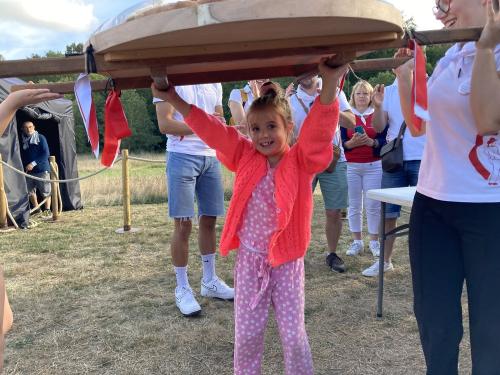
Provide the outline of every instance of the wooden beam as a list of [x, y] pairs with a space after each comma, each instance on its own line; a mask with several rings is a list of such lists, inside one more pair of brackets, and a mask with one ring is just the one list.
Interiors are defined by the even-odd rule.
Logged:
[[[191, 74], [189, 73], [180, 73], [167, 76], [170, 82], [177, 85], [233, 81], [242, 76], [249, 80], [258, 78], [278, 76], [277, 71], [269, 68], [263, 68], [244, 71], [238, 70], [219, 72], [209, 75], [202, 73]], [[386, 59], [356, 60], [350, 64], [353, 70], [357, 72], [387, 70], [395, 68], [408, 60], [408, 58], [400, 58], [396, 59], [388, 58]], [[138, 77], [125, 77], [115, 79], [115, 86], [120, 89], [147, 88], [151, 85], [152, 78], [148, 76], [140, 76]], [[62, 94], [73, 93], [74, 87], [74, 82], [65, 82], [63, 83], [35, 84], [36, 85], [16, 85], [11, 87], [12, 91], [16, 91], [25, 88], [47, 88], [54, 92], [58, 92]], [[307, 64], [299, 66], [288, 66], [285, 71], [280, 70], [280, 76], [296, 76], [307, 73], [316, 68], [316, 64]], [[93, 91], [104, 91], [108, 86], [108, 80], [92, 80], [91, 85]]]

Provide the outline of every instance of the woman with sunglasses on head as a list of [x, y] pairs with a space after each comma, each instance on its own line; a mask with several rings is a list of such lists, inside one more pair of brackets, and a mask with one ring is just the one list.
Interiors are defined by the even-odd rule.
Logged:
[[[498, 87], [500, 60], [499, 16], [494, 14], [489, 0], [436, 0], [435, 16], [448, 29], [484, 26], [488, 22], [479, 42], [460, 43], [451, 47], [436, 67], [428, 83], [428, 99], [429, 121], [418, 128], [413, 121], [410, 95], [412, 80], [412, 60], [397, 69], [402, 110], [407, 124], [413, 135], [428, 134], [411, 216], [409, 245], [414, 294], [414, 308], [427, 367], [427, 374], [458, 374], [459, 344], [463, 336], [462, 307], [461, 299], [464, 281], [466, 281], [469, 311], [470, 343], [472, 358], [472, 375], [500, 374], [500, 246], [498, 240], [500, 209], [500, 135], [493, 125], [500, 117], [500, 91]], [[497, 83], [496, 91], [491, 90], [488, 80]], [[489, 92], [487, 100], [482, 91]]]

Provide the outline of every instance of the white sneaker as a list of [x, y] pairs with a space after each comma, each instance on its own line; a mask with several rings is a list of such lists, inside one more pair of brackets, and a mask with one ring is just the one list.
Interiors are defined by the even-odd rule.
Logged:
[[177, 287], [175, 290], [175, 295], [176, 305], [184, 316], [194, 316], [198, 315], [201, 311], [201, 307], [198, 303], [195, 298], [194, 293], [190, 287]]
[[[377, 259], [372, 265], [363, 271], [362, 270], [362, 275], [368, 277], [375, 277], [379, 275], [379, 260]], [[384, 262], [384, 273], [390, 271], [394, 269], [392, 262]]]
[[346, 255], [351, 256], [355, 256], [363, 252], [363, 250], [364, 246], [362, 242], [361, 243], [359, 242], [353, 241], [350, 245], [348, 250], [346, 251]]
[[370, 241], [369, 246], [369, 248], [374, 257], [379, 257], [380, 255], [380, 245], [379, 241]]
[[201, 295], [205, 297], [222, 299], [223, 300], [234, 300], [234, 288], [229, 287], [225, 282], [221, 280], [217, 277], [206, 283], [201, 280]]

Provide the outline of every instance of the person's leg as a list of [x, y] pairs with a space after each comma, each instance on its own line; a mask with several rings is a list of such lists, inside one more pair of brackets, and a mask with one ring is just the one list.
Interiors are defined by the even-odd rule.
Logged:
[[11, 327], [13, 322], [13, 318], [12, 311], [10, 307], [5, 287], [2, 268], [0, 266], [0, 373], [2, 372], [3, 364], [4, 340], [4, 335]]
[[[51, 208], [51, 184], [50, 182], [40, 181], [36, 181], [37, 190], [43, 198], [43, 199], [47, 199], [45, 201], [44, 207], [46, 211], [50, 210]], [[48, 172], [42, 172], [44, 173], [37, 174], [37, 177], [44, 178], [42, 179], [49, 180], [50, 178], [50, 173]]]
[[481, 204], [461, 203], [454, 203], [453, 219], [461, 238], [461, 244], [463, 252], [469, 309], [469, 315], [472, 363], [472, 375], [500, 374], [500, 301], [499, 297], [500, 285], [500, 247], [498, 243], [498, 223], [500, 212], [500, 203], [485, 203]]
[[349, 226], [353, 240], [349, 248], [346, 252], [347, 255], [356, 255], [363, 251], [363, 243], [361, 234], [362, 230], [362, 209], [363, 211], [362, 197], [363, 193], [362, 188], [363, 171], [364, 167], [363, 163], [347, 163], [348, 201], [348, 218]]
[[224, 198], [221, 169], [220, 164], [215, 157], [204, 157], [204, 164], [200, 175], [197, 180], [196, 187], [196, 193], [198, 205], [199, 225], [199, 235], [198, 240], [203, 266], [203, 274], [201, 284], [201, 294], [206, 297], [221, 298], [219, 299], [230, 300], [234, 299], [234, 289], [229, 287], [224, 281], [218, 278], [215, 271], [216, 247], [216, 217], [224, 215]]
[[380, 209], [381, 205], [379, 201], [371, 199], [366, 197], [366, 191], [374, 189], [380, 189], [382, 176], [381, 162], [379, 160], [378, 162], [366, 163], [365, 172], [363, 176], [363, 189], [364, 203], [367, 220], [367, 226], [370, 240], [374, 241], [378, 241], [378, 233], [380, 221]]
[[252, 305], [262, 285], [262, 279], [259, 275], [259, 270], [257, 265], [264, 260], [256, 260], [257, 254], [239, 249], [237, 254], [234, 277], [235, 279], [235, 302], [234, 306], [235, 328], [234, 353], [234, 375], [261, 375], [261, 364], [264, 347], [264, 335], [269, 313], [269, 307], [271, 300], [271, 288], [266, 289], [255, 307]]
[[301, 258], [294, 261], [286, 263], [274, 269], [272, 279], [275, 285], [272, 292], [272, 302], [274, 309], [283, 349], [285, 369], [285, 374], [290, 375], [313, 375], [313, 365], [311, 352], [305, 327], [304, 308], [305, 303], [304, 294], [304, 260]]
[[343, 261], [337, 254], [337, 248], [342, 228], [341, 210], [347, 207], [348, 194], [347, 193], [347, 162], [338, 162], [333, 173], [322, 173], [317, 176], [319, 180], [324, 202], [326, 219], [325, 230], [329, 253], [327, 257], [327, 263], [333, 271], [340, 272], [345, 272], [345, 265]]
[[458, 363], [459, 345], [463, 334], [461, 297], [464, 279], [464, 261], [460, 241], [460, 233], [452, 224], [452, 217], [449, 207], [449, 203], [437, 201], [417, 193], [414, 200], [410, 221], [409, 250], [414, 296], [414, 310], [417, 321], [428, 374], [448, 374], [452, 375], [458, 373]]
[[183, 315], [188, 316], [197, 315], [201, 311], [201, 307], [195, 299], [194, 294], [189, 284], [187, 270], [189, 247], [189, 239], [192, 228], [192, 219], [194, 215], [194, 196], [196, 179], [199, 169], [196, 158], [190, 155], [170, 152], [168, 153], [167, 170], [168, 204], [170, 217], [174, 218], [174, 230], [172, 234], [170, 250], [176, 276], [177, 285], [175, 290], [176, 304]]

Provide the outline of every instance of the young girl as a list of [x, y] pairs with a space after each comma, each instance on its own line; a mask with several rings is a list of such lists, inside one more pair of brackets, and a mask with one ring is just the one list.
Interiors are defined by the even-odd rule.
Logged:
[[234, 374], [260, 374], [265, 329], [267, 322], [269, 304], [273, 305], [283, 346], [286, 374], [313, 374], [312, 358], [305, 329], [304, 316], [304, 256], [309, 243], [312, 212], [312, 180], [314, 175], [324, 170], [332, 159], [332, 141], [339, 115], [336, 93], [339, 78], [346, 70], [346, 66], [336, 69], [329, 68], [323, 59], [319, 66], [323, 79], [323, 91], [311, 109], [296, 144], [290, 147], [288, 142], [292, 135], [293, 127], [289, 103], [282, 92], [274, 84], [266, 86], [263, 95], [254, 101], [247, 115], [249, 140], [232, 127], [226, 126], [216, 117], [207, 114], [182, 100], [172, 87], [162, 93], [152, 86], [154, 96], [169, 101], [184, 117], [186, 122], [200, 138], [217, 151], [217, 155], [227, 168], [236, 173], [233, 193], [220, 242], [221, 252], [226, 256], [232, 249], [238, 249], [235, 271], [235, 331]]
[[367, 190], [381, 188], [382, 168], [379, 155], [381, 146], [385, 143], [385, 138], [387, 134], [387, 128], [379, 134], [372, 126], [372, 120], [374, 109], [371, 105], [371, 96], [374, 90], [368, 81], [360, 80], [353, 86], [350, 102], [356, 121], [356, 129], [341, 128], [341, 135], [347, 163], [347, 173], [349, 204], [348, 215], [349, 225], [353, 240], [346, 254], [353, 257], [363, 251], [364, 246], [361, 234], [362, 230], [362, 213], [364, 208], [366, 212], [369, 240], [369, 248], [374, 257], [378, 257], [380, 250], [378, 239], [378, 227], [380, 219], [380, 203], [374, 200], [365, 197]]

